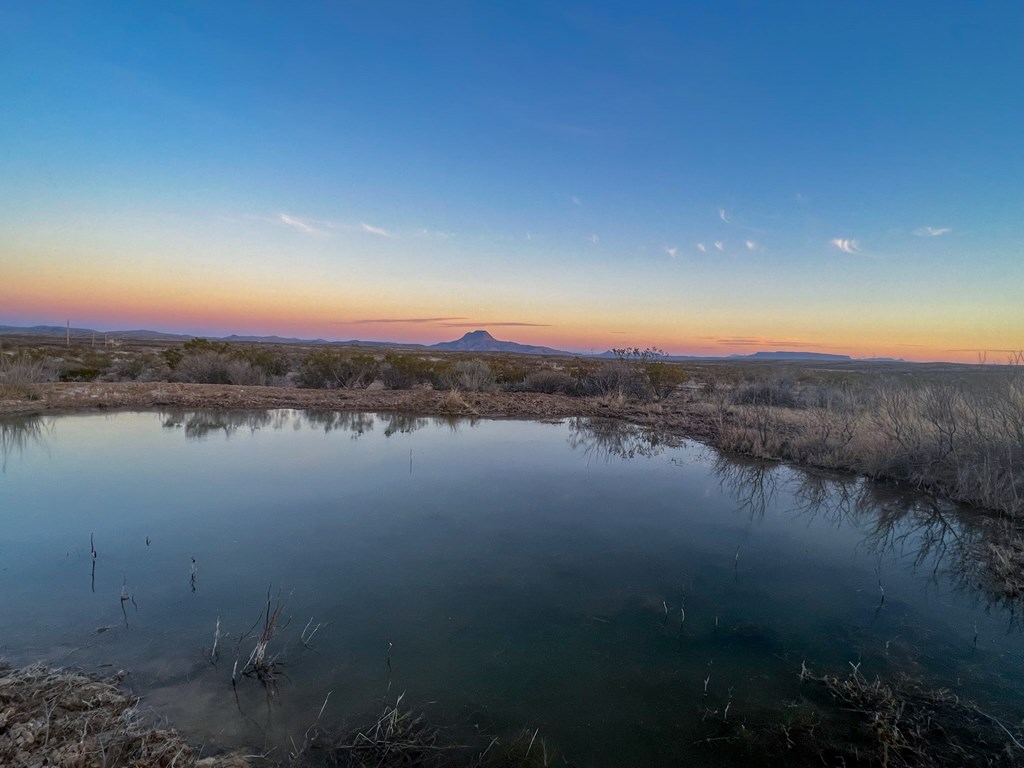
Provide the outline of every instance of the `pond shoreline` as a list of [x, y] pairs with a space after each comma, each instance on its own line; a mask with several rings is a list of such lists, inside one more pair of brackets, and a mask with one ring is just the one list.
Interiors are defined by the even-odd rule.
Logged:
[[[790, 455], [776, 456], [737, 449], [722, 436], [727, 425], [709, 403], [680, 390], [657, 402], [650, 403], [609, 396], [585, 397], [527, 392], [477, 392], [446, 390], [333, 389], [157, 382], [71, 382], [36, 384], [33, 399], [0, 400], [0, 417], [50, 415], [88, 411], [111, 411], [154, 410], [164, 408], [223, 411], [282, 409], [325, 411], [400, 413], [465, 418], [546, 420], [572, 418], [599, 418], [616, 420], [654, 431], [660, 441], [694, 439], [726, 454], [779, 462], [804, 469], [846, 473], [909, 488], [900, 478], [872, 477], [842, 463], [825, 467]], [[990, 541], [983, 554], [991, 576], [1005, 596], [1014, 600], [1024, 597], [1024, 536], [1015, 516], [967, 504], [964, 510], [983, 516]], [[954, 503], [966, 503], [937, 489], [914, 489]], [[779, 430], [786, 428], [785, 415], [777, 417]]]

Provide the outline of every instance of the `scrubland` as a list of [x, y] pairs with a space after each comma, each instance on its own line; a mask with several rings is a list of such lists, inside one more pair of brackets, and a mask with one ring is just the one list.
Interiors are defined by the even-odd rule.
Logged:
[[[869, 363], [830, 363], [721, 361], [684, 363], [665, 362], [654, 350], [621, 350], [617, 358], [545, 357], [491, 353], [439, 353], [418, 349], [225, 343], [197, 339], [181, 344], [154, 342], [111, 348], [11, 339], [0, 351], [0, 396], [9, 412], [15, 402], [74, 407], [70, 391], [47, 383], [125, 382], [227, 385], [344, 393], [344, 407], [375, 406], [494, 412], [483, 395], [494, 394], [496, 402], [509, 403], [516, 394], [547, 395], [553, 399], [523, 398], [536, 415], [607, 415], [698, 438], [728, 452], [857, 473], [910, 486], [938, 496], [1011, 515], [1024, 512], [1024, 354], [1000, 365]], [[381, 394], [389, 391], [411, 393], [410, 399]], [[523, 409], [505, 408], [515, 415], [529, 416]], [[246, 389], [258, 408], [260, 394]], [[307, 395], [293, 393], [299, 408]]]

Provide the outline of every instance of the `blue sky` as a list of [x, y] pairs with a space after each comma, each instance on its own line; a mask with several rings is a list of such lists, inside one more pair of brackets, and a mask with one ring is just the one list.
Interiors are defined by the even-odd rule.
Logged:
[[[429, 340], [449, 338], [452, 329], [432, 323], [354, 323], [455, 316], [490, 325], [497, 335], [582, 349], [622, 339], [683, 352], [714, 348], [748, 352], [775, 341], [862, 353], [870, 349], [941, 358], [1023, 347], [1021, 224], [1024, 220], [1024, 5], [1017, 3], [560, 4], [410, 3], [12, 3], [0, 6], [0, 146], [0, 269], [13, 277], [0, 292], [0, 322], [60, 322], [72, 308], [81, 325], [160, 325], [198, 332], [254, 331]], [[213, 280], [236, 290], [216, 313], [181, 292]], [[110, 306], [138, 286], [149, 302]], [[532, 323], [501, 333], [502, 323]]]

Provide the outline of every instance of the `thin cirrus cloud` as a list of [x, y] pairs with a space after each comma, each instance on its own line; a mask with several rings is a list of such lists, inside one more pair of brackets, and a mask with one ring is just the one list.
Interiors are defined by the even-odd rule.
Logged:
[[371, 225], [365, 222], [361, 222], [360, 226], [363, 231], [371, 234], [383, 237], [393, 237], [394, 235], [389, 231], [383, 228]]
[[858, 243], [854, 239], [842, 238], [833, 238], [830, 242], [830, 244], [844, 253], [853, 254], [859, 251]]
[[597, 245], [600, 241], [600, 237], [596, 234], [592, 234], [587, 238], [585, 238], [591, 242], [591, 243]]
[[720, 208], [718, 212], [719, 214], [719, 218], [725, 223], [731, 223], [729, 216], [724, 208]]
[[676, 258], [678, 252], [678, 248], [673, 246], [674, 247], [665, 247], [664, 250], [672, 259]]
[[317, 226], [320, 222], [315, 222], [290, 215], [286, 213], [280, 213], [278, 216], [278, 221], [301, 232], [308, 234], [325, 234], [324, 230]]
[[450, 317], [381, 318], [360, 319], [347, 321], [338, 321], [334, 324], [343, 325], [388, 325], [399, 324], [428, 325], [453, 328], [470, 327], [478, 328], [487, 326], [494, 327], [553, 327], [549, 324], [518, 321], [479, 321], [471, 320], [465, 316], [452, 316]]
[[551, 324], [516, 321], [499, 321], [495, 322], [479, 321], [471, 322], [448, 322], [438, 324], [443, 327], [459, 328], [468, 327], [480, 328], [487, 327], [552, 327]]
[[707, 249], [706, 245], [702, 242], [698, 242], [696, 245], [697, 249], [703, 253], [706, 253]]
[[755, 240], [746, 240], [745, 243], [747, 249], [753, 251], [757, 249], [758, 245]]
[[952, 232], [952, 228], [948, 227], [937, 227], [925, 226], [914, 230], [913, 235], [920, 237], [938, 237]]
[[715, 241], [714, 243], [714, 247], [718, 250], [720, 251], [724, 251], [724, 245], [722, 241]]
[[716, 343], [726, 346], [761, 346], [784, 347], [817, 347], [828, 346], [818, 343], [808, 342], [796, 340], [784, 340], [768, 339], [748, 337], [728, 337], [724, 338], [714, 337], [708, 337], [713, 338]]
[[339, 321], [335, 324], [351, 325], [388, 324], [438, 324], [446, 322], [468, 320], [463, 316], [456, 316], [454, 317], [405, 318], [382, 318], [362, 319], [347, 321]]

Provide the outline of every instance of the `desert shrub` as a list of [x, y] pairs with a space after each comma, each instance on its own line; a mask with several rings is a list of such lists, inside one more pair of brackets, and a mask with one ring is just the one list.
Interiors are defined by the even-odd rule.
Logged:
[[529, 368], [522, 360], [497, 357], [487, 362], [494, 376], [496, 385], [502, 389], [507, 390], [519, 389], [529, 373]]
[[184, 354], [174, 369], [175, 375], [175, 380], [192, 383], [223, 384], [232, 384], [229, 367], [234, 361], [225, 353], [208, 349]]
[[70, 366], [63, 369], [59, 375], [59, 380], [63, 382], [77, 382], [94, 381], [104, 372], [98, 368], [85, 366]]
[[156, 378], [165, 366], [163, 358], [150, 354], [135, 354], [119, 361], [114, 365], [114, 372], [120, 379], [135, 380]]
[[446, 385], [451, 388], [472, 391], [493, 391], [496, 387], [495, 377], [489, 365], [485, 361], [475, 359], [458, 361], [452, 365], [450, 370], [444, 376]]
[[265, 372], [267, 376], [284, 376], [289, 372], [290, 362], [287, 356], [277, 350], [254, 347], [246, 347], [234, 351], [234, 355], [240, 359], [248, 361], [253, 367], [258, 368]]
[[730, 400], [734, 405], [758, 405], [794, 408], [803, 405], [796, 383], [792, 379], [780, 377], [758, 379], [738, 385], [732, 390]]
[[642, 365], [654, 396], [659, 399], [663, 399], [667, 397], [687, 380], [687, 375], [681, 366], [663, 361], [655, 360]]
[[309, 354], [301, 363], [298, 374], [297, 385], [304, 388], [331, 389], [344, 388], [364, 388], [374, 381], [379, 371], [379, 364], [374, 356], [362, 353], [346, 353], [333, 349], [320, 349]]
[[433, 362], [426, 358], [416, 355], [387, 352], [380, 370], [380, 376], [386, 388], [391, 389], [407, 389], [423, 384], [437, 384], [437, 373]]
[[212, 352], [228, 353], [230, 349], [230, 345], [225, 342], [213, 342], [204, 338], [194, 338], [182, 344], [182, 349], [184, 353]]
[[650, 383], [644, 370], [640, 367], [622, 360], [605, 363], [587, 373], [581, 384], [581, 393], [590, 396], [615, 396], [627, 399], [648, 400], [653, 394]]
[[89, 349], [81, 357], [81, 367], [86, 368], [94, 368], [100, 370], [101, 373], [110, 370], [113, 366], [113, 361], [110, 354], [102, 351], [98, 351]]
[[163, 350], [160, 354], [169, 370], [174, 371], [184, 356], [183, 352], [174, 348]]
[[50, 366], [44, 358], [34, 358], [28, 354], [22, 353], [12, 356], [0, 352], [0, 397], [24, 397], [33, 399], [39, 396], [35, 385], [49, 381], [51, 377]]
[[245, 347], [232, 350], [231, 355], [238, 360], [248, 363], [261, 377], [264, 384], [278, 383], [289, 373], [291, 366], [289, 358], [284, 354], [277, 350], [254, 347]]
[[524, 391], [537, 392], [548, 394], [572, 394], [576, 388], [576, 380], [568, 372], [545, 369], [532, 372], [528, 374], [523, 385]]

